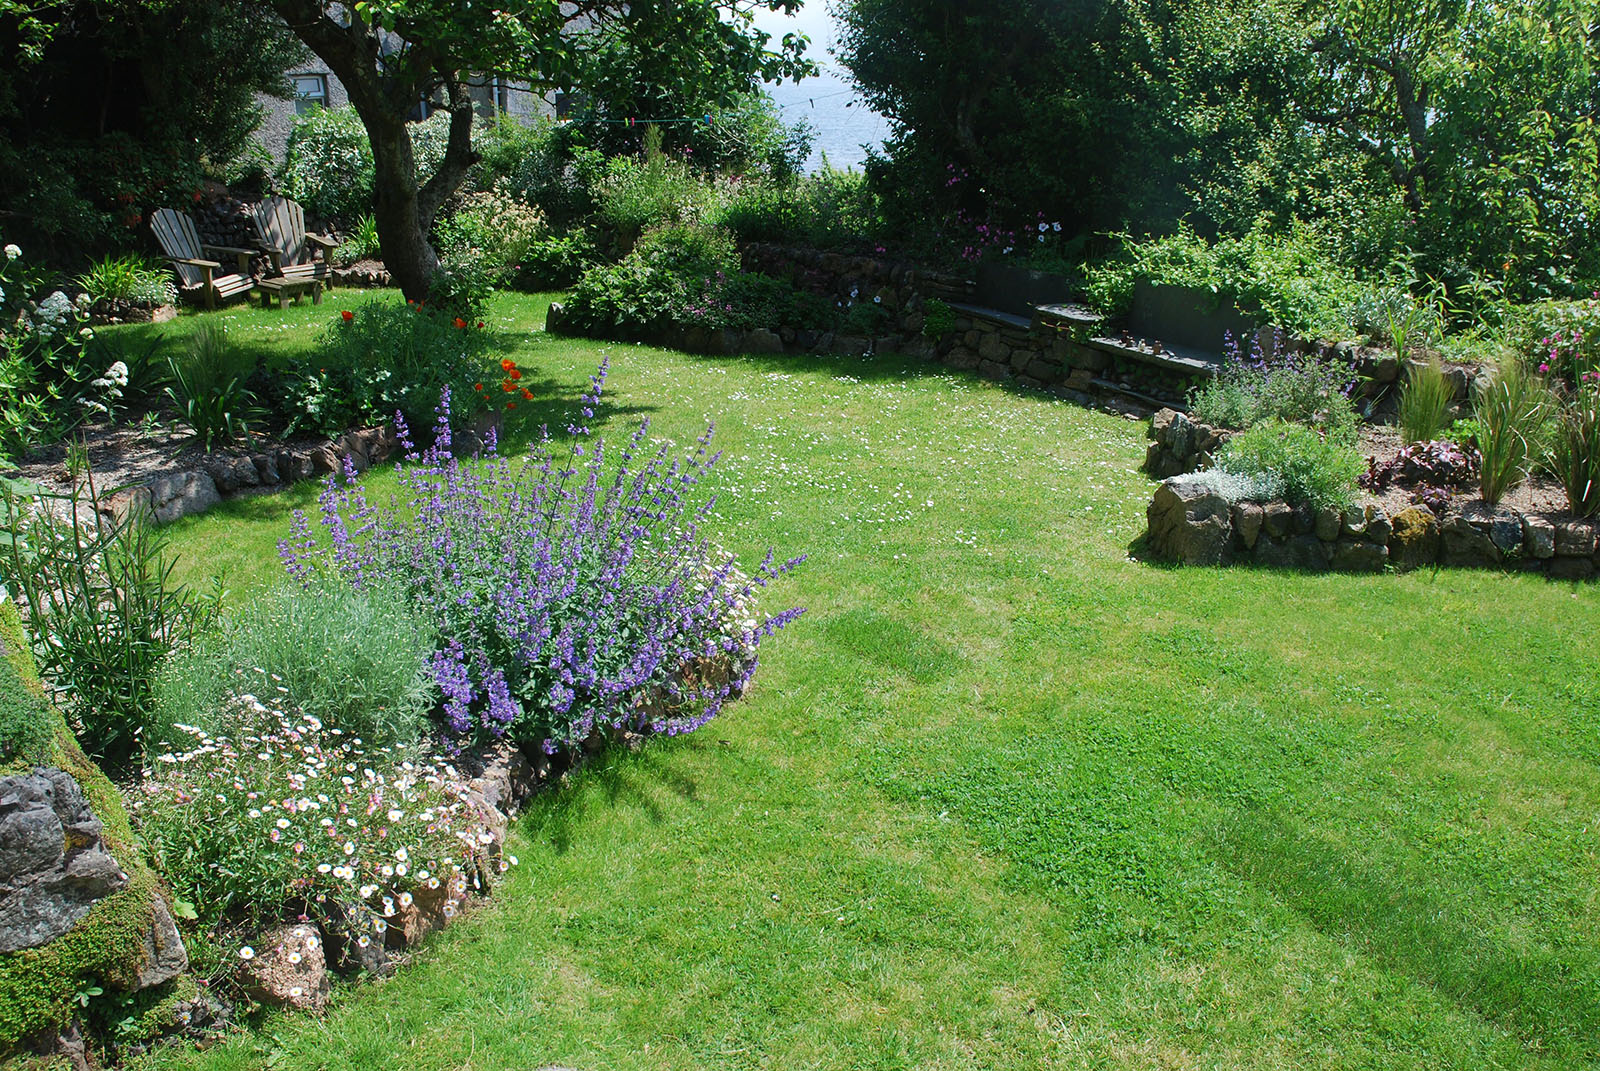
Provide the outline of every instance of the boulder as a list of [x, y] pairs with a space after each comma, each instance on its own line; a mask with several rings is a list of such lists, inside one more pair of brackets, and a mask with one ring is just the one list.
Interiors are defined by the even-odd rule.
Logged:
[[1265, 515], [1261, 506], [1251, 502], [1240, 502], [1233, 507], [1233, 521], [1234, 529], [1245, 548], [1249, 549], [1254, 547], [1264, 522]]
[[1294, 513], [1287, 503], [1280, 500], [1268, 503], [1263, 508], [1263, 528], [1267, 535], [1273, 538], [1282, 538], [1288, 535], [1292, 526]]
[[985, 334], [981, 339], [978, 346], [978, 354], [981, 360], [999, 362], [1008, 362], [1011, 354], [1010, 348], [997, 334]]
[[213, 479], [204, 471], [185, 471], [159, 477], [149, 485], [152, 512], [158, 524], [170, 523], [183, 517], [202, 513], [221, 502], [221, 496]]
[[40, 767], [30, 773], [0, 777], [0, 954], [38, 947], [68, 932], [99, 900], [126, 886], [129, 878], [102, 843], [102, 825], [90, 809], [75, 779], [64, 770]]
[[1438, 518], [1424, 506], [1412, 506], [1395, 515], [1392, 521], [1392, 532], [1389, 542], [1390, 558], [1399, 569], [1411, 569], [1435, 562], [1438, 558], [1440, 537]]
[[268, 931], [259, 937], [250, 957], [242, 961], [241, 982], [251, 997], [267, 1005], [305, 1010], [319, 1010], [327, 1004], [331, 986], [327, 975], [325, 954], [320, 932], [310, 924], [301, 923]]
[[1329, 546], [1312, 534], [1302, 533], [1283, 539], [1259, 539], [1254, 549], [1253, 560], [1260, 564], [1273, 567], [1298, 569], [1313, 572], [1326, 571], [1330, 560]]
[[744, 347], [747, 352], [756, 354], [773, 353], [782, 353], [784, 349], [783, 339], [776, 333], [766, 328], [757, 328], [748, 332], [745, 337]]
[[1451, 566], [1492, 566], [1500, 563], [1502, 556], [1499, 549], [1488, 533], [1477, 526], [1466, 516], [1458, 514], [1449, 518], [1441, 525], [1441, 562]]
[[143, 989], [169, 982], [187, 970], [189, 963], [186, 950], [172, 915], [164, 899], [158, 894], [152, 897], [152, 919], [144, 935], [144, 946], [142, 962], [137, 972], [135, 989]]
[[1549, 559], [1555, 555], [1555, 525], [1546, 518], [1531, 515], [1523, 517], [1523, 552], [1525, 556], [1535, 559]]
[[1554, 552], [1557, 557], [1589, 558], [1594, 555], [1596, 548], [1596, 531], [1594, 522], [1587, 520], [1571, 520], [1562, 523], [1555, 528]]
[[1343, 525], [1344, 517], [1342, 511], [1331, 507], [1324, 507], [1316, 512], [1313, 530], [1317, 537], [1326, 542], [1332, 542], [1338, 539]]
[[1232, 534], [1232, 510], [1228, 501], [1216, 493], [1203, 478], [1191, 475], [1171, 477], [1159, 487], [1147, 512], [1148, 542], [1152, 551], [1161, 558], [1193, 565], [1221, 565], [1227, 557]]
[[1348, 540], [1337, 543], [1332, 550], [1330, 565], [1335, 570], [1345, 572], [1380, 572], [1388, 562], [1389, 550], [1385, 544], [1370, 540]]

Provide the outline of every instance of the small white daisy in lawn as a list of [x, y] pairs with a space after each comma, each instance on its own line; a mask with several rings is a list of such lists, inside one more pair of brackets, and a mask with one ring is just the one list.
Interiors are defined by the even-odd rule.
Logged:
[[240, 948], [238, 954], [239, 958], [244, 961], [249, 961], [255, 957], [255, 951], [251, 946], [245, 945]]

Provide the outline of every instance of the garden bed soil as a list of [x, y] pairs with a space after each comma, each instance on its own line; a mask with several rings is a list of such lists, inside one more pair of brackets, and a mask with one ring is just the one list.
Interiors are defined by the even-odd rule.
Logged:
[[[1537, 515], [1554, 522], [1572, 519], [1562, 484], [1545, 474], [1533, 474], [1505, 493], [1500, 504], [1523, 515]], [[1364, 459], [1376, 458], [1381, 463], [1394, 458], [1404, 446], [1398, 427], [1384, 424], [1363, 424], [1360, 428], [1358, 450]], [[1357, 505], [1378, 505], [1391, 517], [1412, 505], [1414, 489], [1392, 484], [1383, 490], [1375, 492], [1363, 489], [1358, 493]], [[1452, 497], [1450, 509], [1466, 513], [1492, 512], [1479, 495], [1472, 492], [1459, 492]]]

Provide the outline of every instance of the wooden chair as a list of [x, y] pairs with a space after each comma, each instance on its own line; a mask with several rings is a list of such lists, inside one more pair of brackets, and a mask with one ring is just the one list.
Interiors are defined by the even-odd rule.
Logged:
[[[274, 274], [293, 281], [316, 279], [331, 289], [333, 281], [330, 257], [338, 243], [326, 236], [307, 233], [302, 206], [279, 195], [262, 201], [251, 210], [258, 236], [264, 249], [271, 258]], [[317, 259], [318, 248], [321, 252], [321, 260]]]
[[[248, 266], [252, 257], [259, 255], [258, 250], [202, 244], [191, 217], [172, 209], [157, 209], [151, 220], [151, 228], [167, 259], [171, 261], [180, 281], [180, 290], [192, 297], [198, 296], [207, 309], [214, 308], [219, 302], [250, 293], [256, 284]], [[206, 259], [202, 253], [221, 254], [237, 258], [237, 273], [220, 274], [223, 265], [218, 261]]]

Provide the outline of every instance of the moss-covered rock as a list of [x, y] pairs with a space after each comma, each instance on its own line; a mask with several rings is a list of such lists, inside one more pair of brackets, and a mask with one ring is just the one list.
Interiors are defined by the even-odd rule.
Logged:
[[154, 916], [153, 898], [160, 895], [157, 878], [141, 855], [118, 789], [82, 751], [59, 711], [47, 700], [14, 607], [0, 601], [0, 702], [24, 724], [40, 730], [32, 753], [13, 755], [0, 765], [1, 774], [43, 765], [70, 772], [103, 827], [102, 840], [129, 876], [128, 885], [100, 901], [67, 934], [42, 946], [0, 955], [0, 1054], [10, 1050], [29, 1037], [69, 1019], [77, 994], [90, 988], [127, 989], [135, 986], [145, 959]]

